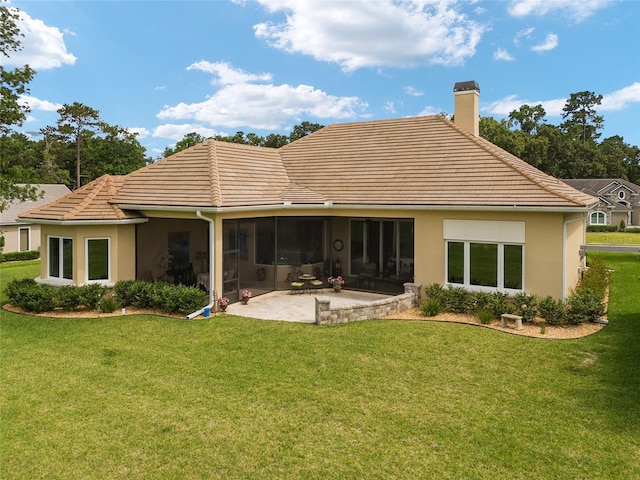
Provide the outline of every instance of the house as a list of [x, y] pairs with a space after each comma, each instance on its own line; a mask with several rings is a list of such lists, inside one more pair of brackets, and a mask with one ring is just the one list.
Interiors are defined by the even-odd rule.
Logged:
[[[521, 292], [564, 298], [578, 282], [584, 263], [582, 251], [587, 213], [598, 200], [544, 173], [479, 136], [479, 87], [475, 81], [455, 84], [455, 124], [439, 115], [330, 125], [277, 150], [209, 140], [126, 175], [117, 177], [105, 175], [52, 203], [21, 215], [23, 219], [42, 224], [43, 249], [40, 282], [55, 284], [99, 282], [108, 284], [127, 279], [164, 279], [201, 285], [214, 295], [237, 301], [244, 288], [255, 294], [286, 288], [304, 272], [325, 280], [328, 275], [342, 274], [351, 287], [383, 291], [402, 291], [402, 282], [413, 281], [423, 285], [439, 283], [486, 291]], [[369, 269], [366, 284], [358, 282], [365, 266]]]
[[[37, 223], [25, 222], [18, 219], [21, 214], [33, 209], [47, 204], [71, 192], [65, 185], [59, 184], [33, 184], [38, 193], [43, 195], [35, 200], [25, 200], [23, 201], [16, 199], [10, 202], [8, 208], [0, 213], [0, 235], [4, 237], [4, 246], [2, 250], [4, 253], [23, 251], [36, 250], [40, 250], [40, 225]], [[24, 184], [20, 184], [17, 186], [24, 186]]]
[[589, 214], [588, 225], [613, 225], [618, 226], [622, 222], [627, 226], [640, 226], [640, 186], [623, 179], [565, 179], [564, 182], [583, 192], [598, 198], [599, 202], [591, 208]]

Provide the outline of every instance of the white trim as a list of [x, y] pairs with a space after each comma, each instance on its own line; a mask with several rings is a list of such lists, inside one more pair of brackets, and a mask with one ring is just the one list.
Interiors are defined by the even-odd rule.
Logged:
[[[55, 279], [61, 281], [63, 285], [68, 282], [73, 283], [74, 271], [73, 265], [74, 261], [73, 255], [74, 245], [73, 246], [74, 240], [72, 237], [68, 237], [57, 235], [46, 235], [47, 261], [46, 269], [47, 273], [47, 279]], [[50, 271], [51, 259], [50, 239], [55, 238], [60, 240], [58, 248], [58, 252], [59, 258], [58, 265], [60, 276], [52, 276]], [[64, 240], [71, 240], [72, 249], [71, 256], [72, 266], [71, 279], [65, 278], [64, 275]]]
[[[84, 253], [85, 267], [85, 284], [102, 283], [111, 283], [111, 263], [112, 259], [111, 246], [111, 241], [110, 237], [85, 237], [85, 249]], [[94, 240], [107, 240], [107, 278], [96, 279], [90, 280], [89, 277], [89, 242]]]
[[21, 244], [21, 230], [26, 230], [27, 232], [27, 247], [25, 251], [30, 251], [31, 249], [31, 242], [32, 244], [31, 235], [31, 230], [30, 226], [25, 226], [27, 227], [18, 227], [18, 251], [22, 251], [24, 250], [20, 250]]
[[499, 212], [508, 211], [558, 213], [566, 213], [588, 211], [596, 202], [586, 206], [546, 207], [518, 206], [519, 205], [499, 206], [453, 205], [414, 205], [392, 204], [385, 205], [375, 204], [329, 204], [325, 203], [311, 204], [297, 204], [285, 205], [280, 203], [254, 206], [220, 207], [161, 206], [137, 204], [118, 204], [120, 208], [124, 210], [161, 211], [173, 212], [212, 213], [256, 212], [266, 210], [305, 210], [314, 209], [341, 210], [345, 209], [362, 210], [396, 210], [419, 211], [495, 211]]
[[[444, 245], [445, 253], [444, 285], [455, 287], [462, 287], [469, 291], [502, 292], [512, 295], [519, 293], [524, 292], [526, 287], [525, 282], [526, 275], [525, 268], [525, 247], [524, 243], [503, 242], [495, 242], [468, 240], [445, 239]], [[494, 287], [471, 284], [470, 257], [470, 243], [497, 245], [497, 286]], [[504, 286], [504, 247], [507, 245], [521, 247], [521, 265], [522, 275], [521, 280], [522, 288], [518, 289], [508, 288]], [[463, 244], [463, 283], [454, 283], [448, 281], [448, 246], [450, 242]]]
[[75, 220], [55, 220], [18, 218], [18, 221], [22, 223], [40, 224], [49, 225], [76, 226], [99, 225], [117, 225], [136, 224], [145, 223], [150, 220], [147, 218], [120, 220], [83, 220], [79, 221]]
[[[597, 211], [590, 212], [589, 215], [589, 225], [607, 225], [607, 213], [600, 210], [595, 210]], [[603, 215], [604, 217], [604, 222], [602, 223], [598, 222], [593, 224], [592, 219], [593, 215]]]

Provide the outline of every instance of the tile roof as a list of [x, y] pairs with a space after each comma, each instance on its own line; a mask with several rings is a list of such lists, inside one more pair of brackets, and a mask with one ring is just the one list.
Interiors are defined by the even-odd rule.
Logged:
[[70, 193], [48, 204], [29, 211], [20, 215], [20, 218], [56, 221], [101, 221], [128, 220], [142, 217], [139, 213], [131, 211], [124, 211], [110, 201], [115, 195], [118, 189], [122, 187], [126, 177], [120, 176], [103, 175], [97, 179]]
[[499, 207], [570, 208], [590, 206], [598, 200], [539, 170], [487, 141], [472, 135], [440, 116], [426, 116], [400, 119], [338, 124], [331, 125], [278, 149], [259, 147], [209, 140], [121, 177], [104, 176], [48, 206], [30, 212], [22, 217], [65, 220], [110, 220], [136, 218], [139, 214], [126, 208], [189, 208], [242, 207], [294, 204], [374, 205], [450, 207]]
[[[69, 193], [68, 187], [62, 184], [32, 184], [38, 191], [43, 193], [43, 197], [32, 200], [24, 200], [26, 201], [15, 200], [11, 201], [6, 209], [0, 213], [0, 224], [5, 225], [23, 223], [16, 221], [21, 214], [33, 209], [47, 204]], [[26, 184], [18, 184], [18, 186], [23, 186]]]
[[576, 207], [595, 203], [595, 199], [542, 172], [489, 142], [469, 134], [441, 116], [426, 116], [400, 119], [330, 125], [280, 149], [284, 164], [292, 181], [320, 192], [336, 204], [373, 204], [447, 206], [503, 206]]

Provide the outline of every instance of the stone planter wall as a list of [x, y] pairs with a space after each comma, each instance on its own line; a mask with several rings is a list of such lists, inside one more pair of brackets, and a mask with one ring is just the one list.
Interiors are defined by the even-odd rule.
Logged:
[[330, 308], [330, 300], [323, 298], [316, 298], [315, 323], [318, 325], [327, 325], [338, 324], [384, 317], [410, 309], [418, 305], [420, 300], [421, 285], [410, 283], [404, 283], [405, 293], [395, 296], [374, 301], [364, 305], [360, 305], [346, 306], [334, 308]]

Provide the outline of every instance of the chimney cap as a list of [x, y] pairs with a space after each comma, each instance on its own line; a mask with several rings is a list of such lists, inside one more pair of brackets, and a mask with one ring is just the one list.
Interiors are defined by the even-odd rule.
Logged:
[[459, 82], [455, 83], [453, 91], [455, 92], [474, 91], [480, 92], [480, 88], [477, 82], [472, 80], [473, 81], [469, 81]]

